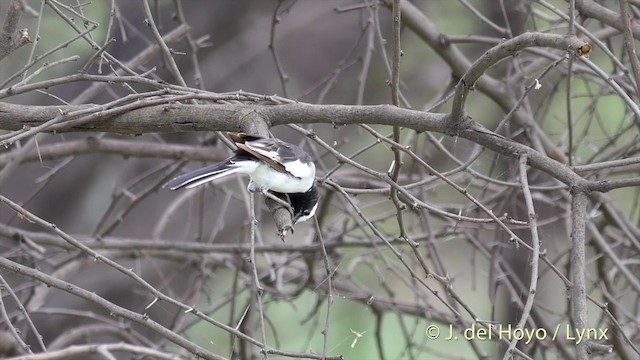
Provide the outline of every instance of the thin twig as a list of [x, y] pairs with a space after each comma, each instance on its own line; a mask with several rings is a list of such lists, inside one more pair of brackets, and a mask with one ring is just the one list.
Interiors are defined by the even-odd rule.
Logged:
[[334, 272], [332, 269], [325, 245], [324, 239], [322, 232], [317, 216], [314, 216], [314, 223], [317, 237], [320, 243], [322, 251], [324, 265], [327, 277], [327, 309], [324, 327], [322, 331], [323, 339], [323, 346], [322, 353], [323, 357], [326, 357], [329, 343], [329, 333], [333, 301], [333, 286], [332, 279]]
[[[42, 336], [33, 322], [29, 314], [18, 297], [7, 282], [5, 281], [4, 277], [0, 276], [0, 282], [4, 288], [15, 302], [18, 308], [22, 313], [34, 335], [39, 346], [41, 350], [46, 352], [47, 349], [43, 341], [43, 337]], [[13, 329], [13, 326], [9, 326], [10, 329]], [[0, 301], [2, 301], [1, 296]]]
[[[519, 160], [519, 175], [521, 183], [529, 220], [529, 226], [531, 234], [531, 244], [532, 248], [531, 263], [531, 277], [527, 299], [524, 305], [520, 319], [517, 325], [517, 329], [524, 329], [526, 323], [534, 304], [535, 295], [537, 291], [538, 269], [540, 249], [540, 240], [538, 235], [537, 222], [537, 216], [535, 210], [532, 196], [529, 187], [527, 171], [527, 156], [523, 155]], [[515, 336], [511, 341], [508, 348], [505, 352], [503, 360], [507, 360], [513, 356], [513, 351], [519, 340]]]
[[284, 68], [279, 57], [276, 47], [276, 28], [280, 21], [279, 11], [281, 7], [285, 0], [277, 0], [277, 4], [273, 12], [271, 23], [270, 36], [269, 49], [272, 55], [278, 74], [280, 82], [284, 97], [288, 97], [287, 87], [288, 77], [285, 72]]
[[256, 241], [256, 234], [257, 220], [255, 214], [255, 193], [250, 191], [249, 195], [250, 223], [250, 260], [253, 276], [253, 289], [252, 294], [253, 300], [257, 305], [257, 309], [256, 309], [259, 321], [260, 332], [263, 346], [262, 351], [263, 359], [267, 359], [268, 355], [266, 337], [265, 316], [263, 307], [262, 296], [264, 292], [264, 288], [261, 286], [258, 274], [255, 251]]
[[17, 328], [13, 325], [11, 320], [7, 312], [3, 299], [2, 289], [0, 286], [0, 317], [9, 329], [9, 331], [20, 347], [22, 351], [26, 352], [30, 354], [33, 354], [31, 347], [27, 345], [18, 333]]
[[[633, 19], [630, 10], [629, 0], [619, 0], [621, 22], [623, 26], [624, 43], [624, 47], [627, 53], [631, 66], [633, 77], [632, 81], [630, 80], [635, 86], [636, 96], [640, 95], [640, 62], [636, 51], [635, 42], [636, 41], [631, 30], [631, 23]], [[638, 121], [640, 121], [639, 117]]]
[[174, 59], [171, 51], [165, 42], [156, 25], [149, 5], [148, 0], [143, 0], [143, 6], [146, 18], [147, 24], [151, 30], [159, 47], [164, 60], [169, 70], [179, 85], [187, 87], [187, 85], [183, 78], [179, 69]]

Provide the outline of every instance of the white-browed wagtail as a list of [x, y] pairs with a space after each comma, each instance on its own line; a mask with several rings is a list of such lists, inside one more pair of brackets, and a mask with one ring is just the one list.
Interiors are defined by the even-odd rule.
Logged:
[[247, 174], [250, 178], [249, 191], [259, 191], [265, 194], [269, 191], [287, 194], [293, 213], [293, 224], [307, 220], [316, 213], [318, 202], [318, 194], [315, 184], [315, 165], [311, 157], [299, 147], [275, 138], [263, 138], [242, 133], [234, 134], [228, 133], [229, 138], [237, 145], [234, 155], [219, 163], [186, 173], [171, 180], [164, 186], [174, 190], [181, 188], [191, 188], [220, 178], [235, 173]]

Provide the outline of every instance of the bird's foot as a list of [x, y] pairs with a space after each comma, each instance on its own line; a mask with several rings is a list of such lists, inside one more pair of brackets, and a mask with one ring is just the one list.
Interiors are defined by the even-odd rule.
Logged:
[[[255, 183], [253, 180], [250, 180], [249, 185], [248, 183], [247, 190], [250, 192], [258, 192], [259, 190]], [[265, 192], [261, 190], [260, 190], [261, 192]]]
[[292, 235], [294, 232], [294, 230], [292, 226], [286, 225], [288, 226], [286, 226], [278, 232], [278, 234], [280, 238], [283, 242], [286, 242], [286, 236], [288, 231], [290, 231]]
[[273, 200], [277, 203], [281, 205], [291, 212], [292, 216], [294, 213], [293, 209], [291, 206], [288, 202], [278, 197], [266, 190], [262, 189], [261, 188], [261, 192], [264, 196]]

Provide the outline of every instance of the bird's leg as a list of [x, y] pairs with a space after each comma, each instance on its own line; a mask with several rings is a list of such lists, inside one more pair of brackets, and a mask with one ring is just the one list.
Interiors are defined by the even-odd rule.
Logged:
[[277, 203], [283, 206], [288, 210], [290, 211], [293, 216], [294, 212], [290, 204], [286, 201], [285, 201], [269, 192], [267, 188], [263, 187], [258, 187], [254, 181], [250, 179], [249, 185], [248, 183], [247, 190], [250, 192], [261, 192], [264, 196], [273, 200]]
[[249, 185], [248, 183], [247, 190], [250, 192], [256, 192], [258, 190], [256, 185], [254, 181], [252, 180], [250, 180]]
[[277, 203], [283, 206], [288, 210], [290, 211], [293, 216], [294, 212], [291, 206], [288, 202], [276, 196], [271, 193], [266, 189], [260, 189], [260, 190], [264, 196], [269, 198], [273, 200]]

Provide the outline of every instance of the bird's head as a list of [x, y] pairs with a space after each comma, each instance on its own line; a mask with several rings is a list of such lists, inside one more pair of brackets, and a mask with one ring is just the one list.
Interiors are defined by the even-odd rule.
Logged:
[[305, 221], [311, 218], [315, 215], [318, 205], [319, 195], [317, 189], [314, 184], [307, 192], [303, 193], [290, 193], [288, 194], [290, 201], [292, 207], [294, 212], [292, 220], [294, 225], [299, 222]]

